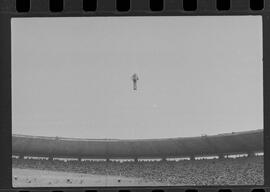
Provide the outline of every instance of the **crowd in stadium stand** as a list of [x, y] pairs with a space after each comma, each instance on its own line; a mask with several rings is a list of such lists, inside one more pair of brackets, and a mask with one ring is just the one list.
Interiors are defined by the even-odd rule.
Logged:
[[45, 160], [23, 159], [13, 159], [13, 167], [15, 168], [60, 171], [91, 174], [98, 175], [105, 175], [118, 176], [142, 178], [146, 181], [152, 181], [164, 184], [165, 185], [240, 185], [251, 185], [263, 184], [264, 173], [263, 158], [262, 156], [253, 156], [251, 157], [231, 158], [204, 160], [193, 160], [171, 161], [145, 162], [138, 161], [128, 162], [117, 162], [95, 161], [69, 161], [65, 162], [60, 160]]

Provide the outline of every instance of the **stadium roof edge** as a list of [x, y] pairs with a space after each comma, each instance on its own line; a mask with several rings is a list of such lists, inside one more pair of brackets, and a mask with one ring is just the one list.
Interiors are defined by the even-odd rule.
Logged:
[[20, 134], [13, 134], [11, 135], [17, 137], [32, 138], [43, 139], [54, 140], [58, 140], [81, 141], [121, 141], [153, 141], [170, 140], [187, 139], [209, 137], [214, 137], [227, 136], [236, 135], [251, 134], [263, 132], [263, 129], [256, 129], [258, 130], [254, 130], [235, 132], [227, 133], [223, 133], [212, 135], [205, 135], [189, 137], [183, 137], [165, 138], [147, 139], [110, 139], [112, 138], [104, 139], [96, 139], [78, 138], [59, 137], [43, 136], [36, 136]]
[[14, 134], [12, 137], [12, 149], [13, 155], [58, 157], [75, 158], [156, 158], [179, 157], [201, 156], [205, 156], [225, 154], [247, 153], [263, 151], [263, 129], [259, 130], [247, 131], [232, 133], [205, 136], [161, 139], [133, 139], [129, 140], [115, 139], [81, 139], [71, 138], [49, 137], [20, 135]]

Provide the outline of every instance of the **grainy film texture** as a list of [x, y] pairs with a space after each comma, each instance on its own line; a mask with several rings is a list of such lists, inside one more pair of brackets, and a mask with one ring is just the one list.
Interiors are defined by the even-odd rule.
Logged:
[[204, 185], [264, 185], [263, 140], [263, 72], [262, 49], [262, 20], [260, 16], [241, 16], [161, 17], [112, 17], [48, 18], [13, 18], [11, 23], [12, 35], [12, 147], [13, 187], [116, 186], [169, 186]]

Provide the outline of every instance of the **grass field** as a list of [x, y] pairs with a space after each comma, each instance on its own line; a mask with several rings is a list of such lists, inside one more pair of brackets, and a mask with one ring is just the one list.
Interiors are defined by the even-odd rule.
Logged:
[[76, 173], [66, 172], [52, 171], [42, 170], [26, 169], [12, 168], [13, 180], [13, 187], [79, 187], [102, 186], [154, 186], [163, 185], [159, 183], [149, 181], [146, 181], [141, 178], [136, 178], [116, 176], [94, 175]]

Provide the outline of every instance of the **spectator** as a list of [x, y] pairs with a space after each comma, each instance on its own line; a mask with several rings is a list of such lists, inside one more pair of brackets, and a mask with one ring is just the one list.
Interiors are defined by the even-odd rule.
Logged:
[[[85, 161], [69, 161], [65, 162], [60, 160], [53, 160], [13, 159], [13, 167], [15, 168], [60, 171], [79, 173], [83, 173], [95, 175], [106, 175], [128, 177], [141, 178], [145, 181], [151, 181], [161, 183], [165, 185], [252, 185], [259, 185], [263, 184], [264, 172], [263, 157], [257, 156], [252, 157], [244, 157], [233, 159], [215, 159], [211, 160], [179, 161], [178, 162], [172, 161], [148, 162], [105, 162], [97, 161], [99, 162]], [[71, 180], [66, 182], [71, 183]], [[14, 177], [15, 180], [18, 177]]]

